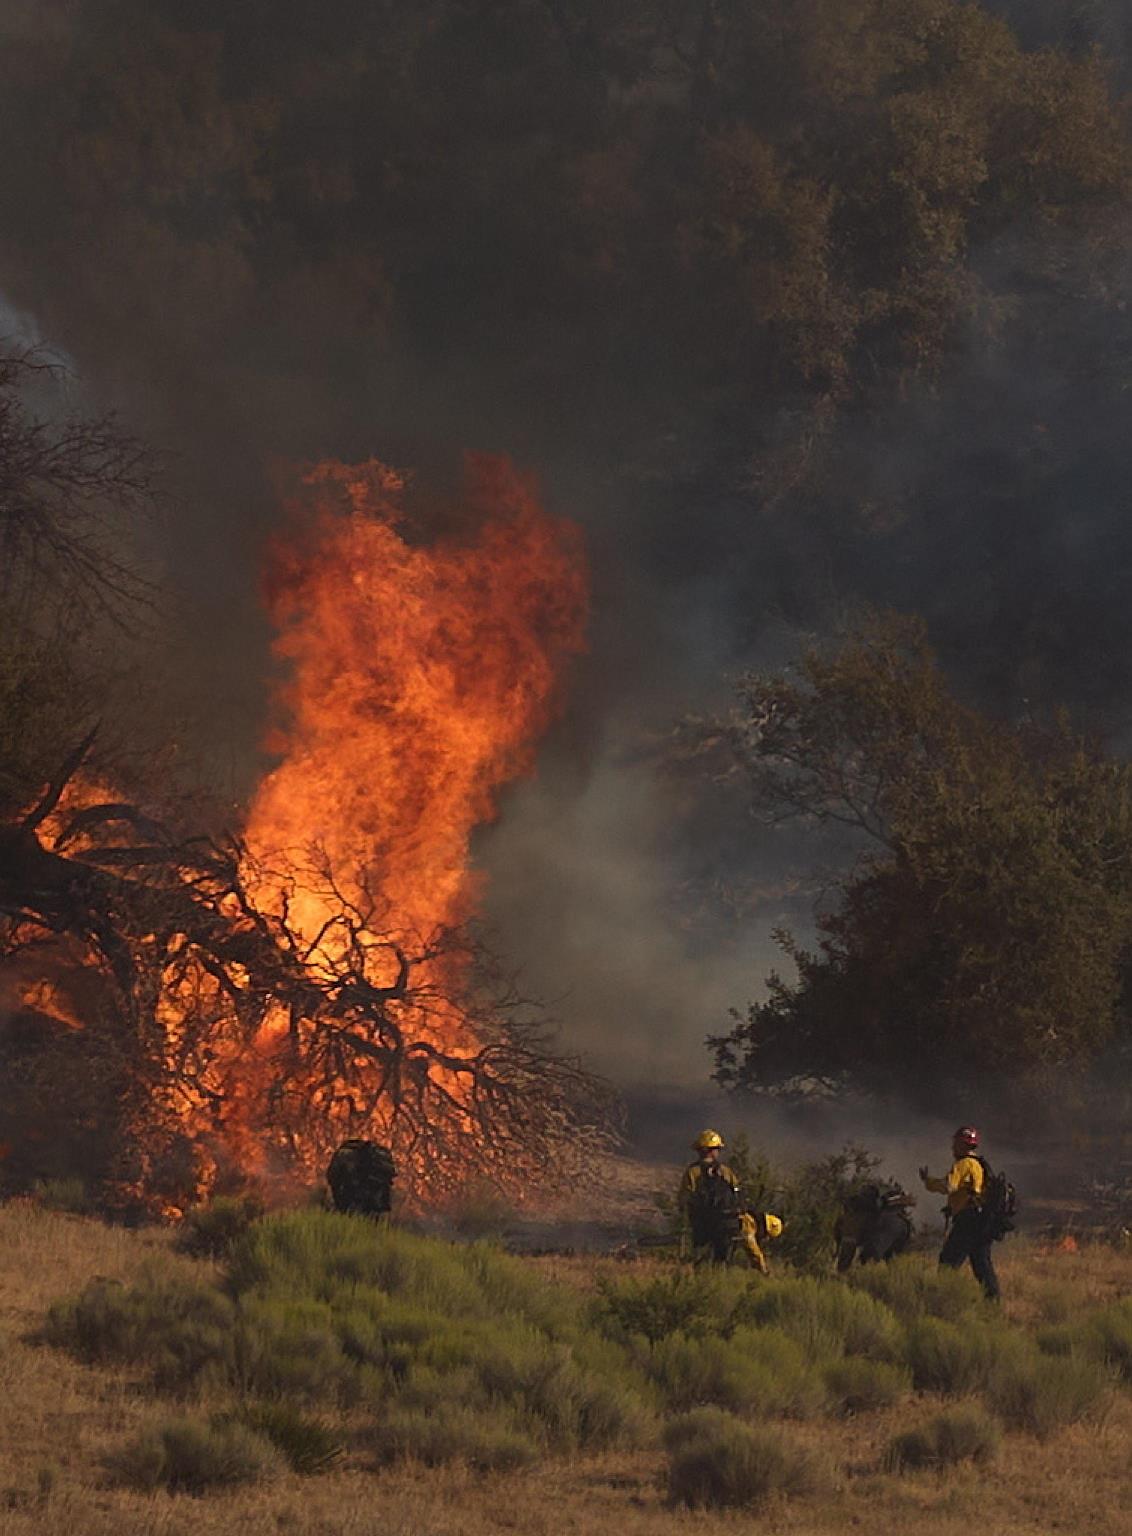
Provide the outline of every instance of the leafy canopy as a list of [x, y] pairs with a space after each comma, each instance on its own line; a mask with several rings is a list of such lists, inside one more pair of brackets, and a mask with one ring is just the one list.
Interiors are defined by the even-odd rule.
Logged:
[[848, 827], [860, 842], [857, 863], [834, 887], [818, 918], [818, 946], [809, 952], [783, 932], [779, 942], [798, 970], [795, 981], [771, 974], [766, 999], [752, 1004], [730, 1035], [712, 1038], [717, 1080], [732, 1087], [803, 1093], [834, 1089], [910, 1089], [925, 1103], [950, 1088], [968, 1092], [1014, 1074], [1044, 1075], [1086, 1063], [1129, 1032], [1125, 985], [1132, 925], [1132, 770], [1074, 735], [1063, 720], [1048, 728], [995, 722], [953, 696], [917, 622], [874, 616], [833, 650], [809, 649], [795, 675], [749, 676], [727, 737], [749, 781], [756, 809], [769, 818]]

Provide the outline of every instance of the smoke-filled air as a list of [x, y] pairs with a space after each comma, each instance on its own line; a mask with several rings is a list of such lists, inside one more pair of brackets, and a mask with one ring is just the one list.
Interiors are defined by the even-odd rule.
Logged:
[[915, 1530], [917, 1536], [1129, 1536], [1132, 1519], [1132, 0], [0, 0], [0, 1439], [0, 1536], [665, 1536]]
[[1129, 1077], [1132, 867], [1125, 849], [1132, 688], [1129, 189], [1131, 33], [1120, 5], [956, 0], [439, 0], [172, 4], [169, 0], [0, 0], [0, 915], [0, 1055], [15, 1086], [0, 1105], [5, 1184], [83, 1176], [106, 1209], [177, 1218], [201, 1199], [252, 1186], [276, 1199], [317, 1182], [334, 1147], [350, 1136], [391, 1146], [413, 1209], [441, 1208], [472, 1184], [537, 1204], [615, 1146], [651, 1157], [720, 1116], [801, 1149], [857, 1136], [905, 1158], [916, 1128], [990, 1114], [1015, 1141], [1038, 1114], [1063, 1141], [1092, 1112], [1119, 1120]]

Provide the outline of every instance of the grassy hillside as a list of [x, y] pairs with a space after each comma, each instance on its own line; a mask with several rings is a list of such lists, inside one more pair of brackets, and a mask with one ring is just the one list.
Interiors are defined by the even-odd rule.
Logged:
[[[730, 1527], [830, 1532], [876, 1525], [933, 1533], [1131, 1532], [1132, 1299], [1132, 1258], [1098, 1246], [1073, 1254], [1008, 1243], [1001, 1254], [1006, 1308], [993, 1314], [970, 1283], [920, 1259], [844, 1282], [692, 1274], [654, 1261], [515, 1259], [482, 1244], [461, 1247], [317, 1211], [294, 1212], [257, 1223], [218, 1261], [179, 1255], [168, 1232], [129, 1232], [15, 1203], [0, 1210], [0, 1359], [3, 1363], [0, 1531], [55, 1533], [336, 1533], [627, 1532], [686, 1533], [710, 1519]], [[700, 1513], [688, 1505], [739, 1500], [736, 1511]]]

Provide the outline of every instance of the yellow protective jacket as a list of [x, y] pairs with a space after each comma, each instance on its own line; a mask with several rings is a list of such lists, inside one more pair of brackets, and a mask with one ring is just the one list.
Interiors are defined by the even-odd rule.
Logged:
[[769, 1266], [759, 1242], [757, 1219], [749, 1213], [744, 1213], [740, 1218], [740, 1241], [745, 1249], [754, 1267], [763, 1275], [769, 1275]]
[[925, 1187], [931, 1191], [946, 1195], [948, 1212], [953, 1216], [972, 1205], [977, 1206], [981, 1204], [985, 1180], [983, 1165], [976, 1157], [968, 1155], [956, 1160], [949, 1174], [943, 1179], [929, 1177], [924, 1180]]

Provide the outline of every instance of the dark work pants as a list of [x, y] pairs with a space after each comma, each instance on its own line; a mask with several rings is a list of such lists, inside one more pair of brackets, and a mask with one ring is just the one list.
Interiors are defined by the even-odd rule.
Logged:
[[998, 1300], [999, 1287], [992, 1260], [992, 1242], [987, 1236], [985, 1219], [980, 1211], [970, 1208], [961, 1212], [952, 1219], [939, 1259], [941, 1265], [958, 1269], [968, 1260], [988, 1299]]
[[725, 1223], [700, 1223], [693, 1221], [691, 1225], [691, 1238], [693, 1251], [710, 1250], [711, 1261], [720, 1264], [726, 1263], [730, 1256], [733, 1245], [738, 1234], [732, 1225]]

